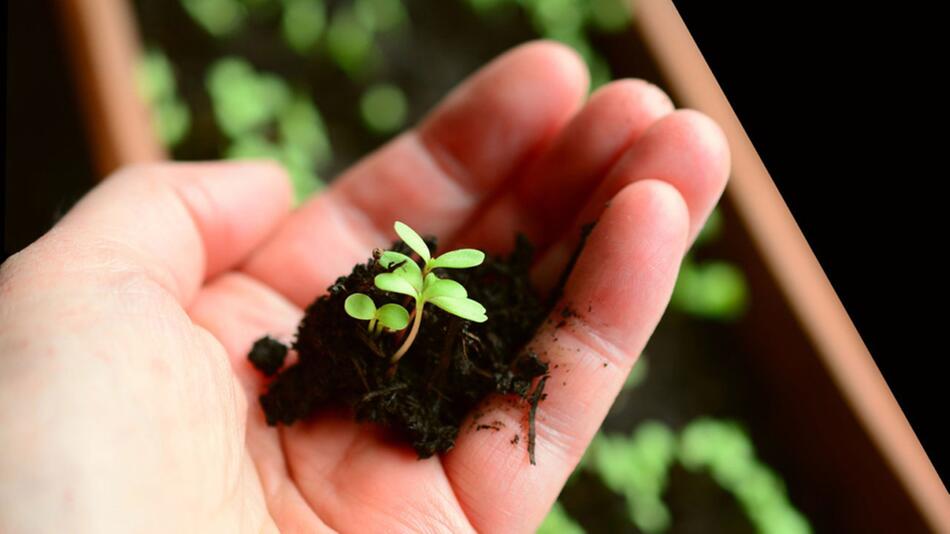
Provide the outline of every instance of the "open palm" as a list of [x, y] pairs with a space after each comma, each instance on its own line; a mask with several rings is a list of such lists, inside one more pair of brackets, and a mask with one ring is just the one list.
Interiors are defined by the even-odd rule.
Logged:
[[[718, 127], [697, 112], [677, 111], [657, 88], [639, 81], [615, 81], [586, 100], [586, 74], [577, 56], [557, 44], [531, 43], [504, 55], [459, 88], [415, 130], [405, 133], [354, 167], [327, 191], [290, 214], [288, 183], [276, 167], [259, 164], [170, 164], [129, 169], [104, 182], [45, 237], [5, 264], [0, 274], [0, 472], [0, 529], [210, 531], [275, 530], [286, 532], [529, 532], [538, 526], [603, 419], [668, 301], [682, 255], [719, 197], [728, 173], [728, 151]], [[449, 247], [472, 246], [503, 253], [520, 230], [539, 247], [534, 281], [549, 289], [566, 266], [585, 223], [599, 220], [561, 298], [577, 315], [545, 324], [531, 345], [553, 368], [537, 417], [537, 466], [530, 466], [524, 444], [511, 443], [525, 423], [525, 408], [497, 403], [482, 418], [500, 422], [502, 431], [460, 432], [455, 448], [440, 458], [419, 461], [411, 448], [392, 443], [371, 425], [358, 425], [341, 413], [274, 429], [267, 426], [256, 400], [266, 382], [245, 360], [251, 343], [266, 332], [289, 340], [306, 306], [340, 275], [394, 238], [390, 228], [397, 218]]]

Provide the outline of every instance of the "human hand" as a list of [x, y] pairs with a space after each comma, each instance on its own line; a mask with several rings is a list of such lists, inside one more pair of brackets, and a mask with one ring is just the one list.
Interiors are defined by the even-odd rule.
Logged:
[[[586, 101], [586, 73], [577, 56], [557, 44], [532, 43], [504, 55], [457, 89], [427, 120], [355, 166], [324, 193], [291, 214], [289, 185], [277, 167], [260, 164], [163, 164], [122, 170], [91, 192], [48, 234], [3, 265], [0, 277], [0, 531], [318, 532], [332, 529], [347, 532], [528, 532], [538, 526], [602, 421], [668, 301], [682, 256], [720, 195], [729, 170], [728, 150], [719, 128], [696, 112], [678, 111], [657, 88], [638, 81], [613, 82]], [[389, 244], [392, 220], [400, 219], [452, 248], [461, 245], [502, 252], [520, 230], [538, 246], [540, 258], [535, 274], [539, 288], [551, 287], [577, 243], [580, 225], [600, 218], [562, 296], [578, 313], [563, 326], [544, 325], [533, 344], [552, 364], [549, 395], [537, 411], [537, 465], [503, 433], [461, 431], [455, 448], [440, 458], [419, 461], [411, 448], [395, 446], [370, 425], [358, 425], [344, 416], [327, 416], [281, 428], [267, 427], [257, 400], [265, 381], [245, 357], [253, 341], [264, 333], [291, 336], [305, 306], [374, 248]], [[519, 428], [523, 413], [498, 405], [486, 416]]]

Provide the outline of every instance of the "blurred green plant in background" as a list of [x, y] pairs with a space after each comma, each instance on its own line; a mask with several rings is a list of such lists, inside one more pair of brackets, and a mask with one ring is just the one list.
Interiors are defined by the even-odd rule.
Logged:
[[374, 36], [372, 24], [359, 16], [354, 6], [350, 5], [336, 10], [332, 17], [327, 34], [327, 51], [330, 57], [346, 72], [352, 77], [358, 77], [369, 69], [375, 51], [374, 44]]
[[187, 105], [178, 98], [176, 78], [171, 64], [164, 53], [156, 49], [149, 49], [143, 55], [137, 66], [136, 73], [136, 81], [139, 93], [152, 111], [154, 128], [161, 142], [166, 146], [172, 147], [181, 142], [188, 133], [191, 117]]
[[691, 250], [683, 260], [670, 303], [672, 308], [700, 318], [724, 321], [735, 320], [742, 316], [747, 307], [748, 295], [747, 283], [743, 274], [736, 266], [728, 262], [712, 260], [702, 262], [696, 261], [694, 251], [717, 240], [722, 233], [723, 217], [721, 212], [717, 207], [712, 213], [698, 236]]
[[573, 520], [567, 513], [559, 502], [555, 502], [542, 524], [537, 531], [537, 534], [585, 534], [584, 529]]
[[[290, 174], [298, 202], [321, 189], [323, 184], [317, 173], [331, 161], [332, 155], [329, 139], [320, 113], [305, 94], [294, 93], [283, 79], [271, 74], [259, 73], [243, 59], [227, 56], [209, 67], [206, 84], [216, 122], [223, 135], [231, 141], [221, 155], [231, 159], [254, 158], [270, 158], [282, 163]], [[172, 65], [161, 51], [151, 48], [141, 57], [137, 67], [137, 81], [139, 92], [152, 110], [153, 122], [160, 141], [167, 147], [174, 147], [187, 136], [190, 124], [190, 113], [187, 106], [179, 99]]]
[[401, 0], [354, 0], [355, 11], [364, 25], [378, 32], [385, 32], [394, 31], [402, 28], [408, 24], [409, 18], [407, 11]]
[[[332, 11], [324, 0], [181, 0], [181, 4], [190, 17], [211, 36], [220, 39], [234, 38], [247, 26], [255, 13], [278, 13], [281, 36], [289, 49], [302, 56], [325, 54], [354, 81], [366, 81], [379, 71], [384, 60], [376, 39], [383, 34], [407, 29], [411, 20], [403, 0], [351, 0], [332, 3]], [[285, 82], [271, 74], [258, 74], [246, 60], [231, 57], [222, 59], [210, 67], [207, 84], [218, 126], [231, 143], [222, 154], [228, 157], [269, 157], [283, 163], [293, 177], [298, 201], [323, 188], [318, 176], [332, 158], [326, 129], [319, 119], [313, 132], [303, 132], [301, 125], [294, 129], [301, 137], [268, 134], [276, 120], [284, 116], [292, 100], [294, 108], [319, 117], [319, 111], [303, 93], [292, 96]], [[609, 66], [590, 44], [589, 31], [618, 32], [628, 28], [631, 18], [629, 4], [623, 0], [465, 0], [477, 14], [489, 17], [497, 10], [505, 7], [523, 10], [538, 35], [560, 41], [575, 48], [589, 66], [593, 90], [612, 79]], [[405, 126], [408, 115], [408, 99], [400, 87], [390, 82], [379, 81], [363, 89], [358, 114], [368, 131], [381, 136], [395, 133]], [[176, 145], [187, 133], [189, 119], [186, 107], [173, 98], [151, 98], [161, 139], [169, 147]], [[143, 61], [153, 73], [157, 88], [163, 83], [161, 64], [156, 57], [147, 56]], [[172, 72], [165, 61], [167, 75]]]
[[242, 28], [246, 17], [246, 7], [242, 1], [238, 0], [181, 0], [182, 4], [192, 18], [214, 37], [222, 37], [231, 35]]
[[275, 75], [258, 73], [245, 60], [229, 57], [220, 60], [211, 66], [206, 81], [207, 88], [218, 125], [231, 142], [224, 155], [230, 158], [270, 158], [281, 162], [288, 170], [298, 199], [304, 199], [323, 185], [315, 172], [329, 163], [332, 153], [324, 123], [318, 111], [304, 94], [294, 94], [285, 81]]
[[[229, 142], [220, 155], [230, 158], [271, 158], [283, 164], [291, 175], [298, 203], [322, 188], [321, 173], [333, 160], [328, 133], [319, 111], [304, 88], [292, 90], [285, 80], [273, 74], [259, 72], [244, 58], [224, 57], [209, 66], [205, 85], [210, 98], [217, 127]], [[353, 79], [365, 79], [382, 60], [374, 39], [380, 34], [405, 28], [410, 18], [401, 0], [354, 0], [338, 3], [331, 14], [324, 0], [181, 0], [181, 4], [190, 17], [211, 36], [219, 39], [234, 38], [246, 27], [254, 14], [279, 14], [280, 33], [287, 47], [302, 56], [324, 54]], [[159, 137], [167, 147], [174, 147], [187, 135], [190, 119], [187, 107], [175, 96], [175, 80], [171, 65], [163, 54], [154, 49], [140, 59], [140, 91], [152, 108]], [[394, 134], [406, 125], [409, 102], [401, 88], [393, 84], [382, 82], [367, 87], [361, 96], [358, 112], [366, 129], [378, 135]]]
[[787, 534], [805, 534], [811, 532], [809, 522], [789, 503], [784, 485], [780, 477], [755, 457], [754, 445], [739, 423], [708, 418], [700, 418], [689, 424], [682, 432], [679, 439], [678, 456], [680, 463], [691, 471], [708, 471], [720, 486], [735, 496], [759, 532]]
[[313, 52], [326, 26], [326, 6], [322, 0], [284, 0], [284, 7], [281, 22], [281, 29], [283, 37], [287, 44], [298, 53], [304, 55]]
[[[625, 497], [632, 522], [643, 532], [651, 534], [666, 532], [674, 521], [662, 499], [670, 470], [677, 463], [692, 472], [708, 471], [719, 485], [735, 497], [759, 533], [808, 534], [812, 530], [807, 520], [789, 501], [783, 482], [771, 469], [756, 458], [753, 443], [741, 426], [734, 421], [700, 418], [688, 424], [677, 434], [667, 426], [655, 421], [644, 421], [628, 435], [598, 433], [578, 468], [597, 474], [611, 490]], [[558, 506], [547, 519], [541, 531], [555, 532], [571, 518]], [[575, 523], [571, 528], [581, 529]]]
[[326, 49], [328, 54], [351, 78], [362, 79], [369, 76], [370, 71], [378, 68], [382, 62], [381, 53], [377, 47], [375, 40], [378, 35], [402, 29], [408, 25], [409, 17], [401, 0], [354, 0], [350, 3], [341, 5], [334, 11], [327, 35]]
[[613, 79], [608, 63], [592, 46], [589, 35], [592, 29], [604, 33], [617, 33], [628, 29], [632, 18], [632, 2], [625, 0], [467, 0], [471, 7], [483, 16], [489, 17], [499, 10], [513, 6], [525, 10], [539, 36], [559, 41], [574, 48], [586, 62], [591, 76], [591, 92]]
[[[662, 422], [650, 420], [640, 422], [628, 435], [598, 432], [568, 483], [576, 480], [577, 473], [583, 470], [598, 476], [610, 490], [624, 497], [631, 522], [646, 534], [660, 534], [668, 531], [675, 521], [663, 500], [670, 470], [678, 463], [691, 472], [708, 471], [721, 488], [735, 496], [752, 524], [762, 533], [807, 534], [811, 532], [810, 524], [790, 503], [781, 480], [774, 472], [755, 458], [754, 444], [737, 422], [702, 417], [689, 423], [678, 433]], [[719, 260], [700, 262], [694, 259], [695, 251], [714, 244], [721, 236], [724, 224], [722, 212], [717, 208], [712, 213], [683, 262], [670, 305], [673, 309], [701, 320], [730, 321], [740, 318], [748, 306], [748, 289], [743, 273], [733, 264]], [[558, 504], [548, 516], [539, 532], [584, 532]], [[628, 376], [624, 389], [632, 390], [647, 380], [649, 359], [642, 354]]]
[[[687, 424], [678, 433], [662, 422], [650, 420], [643, 421], [628, 434], [598, 432], [567, 484], [573, 484], [581, 470], [598, 476], [610, 490], [624, 497], [631, 522], [641, 531], [648, 534], [660, 534], [668, 531], [675, 521], [663, 500], [670, 471], [677, 464], [692, 472], [708, 472], [721, 488], [734, 496], [758, 532], [772, 534], [808, 534], [812, 532], [809, 522], [790, 502], [781, 478], [766, 465], [756, 458], [754, 444], [740, 424], [735, 421], [701, 417]], [[556, 503], [540, 528], [538, 533], [584, 532], [583, 528], [573, 520], [560, 503]], [[624, 387], [625, 391], [635, 388], [646, 379], [648, 359], [641, 355]]]
[[405, 124], [408, 111], [408, 102], [406, 96], [399, 87], [391, 84], [379, 84], [371, 87], [364, 92], [360, 102], [361, 116], [364, 123], [369, 130], [376, 133], [387, 134], [400, 130]]
[[607, 487], [626, 498], [629, 514], [634, 524], [641, 530], [648, 533], [663, 532], [671, 523], [670, 514], [662, 500], [662, 494], [667, 482], [667, 474], [676, 457], [676, 437], [670, 427], [655, 421], [642, 422], [629, 436], [600, 433], [596, 435], [580, 465], [581, 469], [588, 469], [599, 475]]

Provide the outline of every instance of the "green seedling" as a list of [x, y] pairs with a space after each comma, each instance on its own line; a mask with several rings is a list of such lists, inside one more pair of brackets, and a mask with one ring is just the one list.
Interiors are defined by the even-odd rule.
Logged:
[[381, 254], [379, 262], [385, 268], [396, 267], [394, 271], [377, 275], [374, 281], [376, 286], [382, 290], [407, 295], [415, 299], [414, 317], [412, 327], [403, 344], [391, 358], [394, 365], [408, 350], [418, 333], [425, 304], [430, 302], [434, 305], [448, 312], [468, 320], [481, 323], [487, 321], [486, 310], [479, 302], [468, 298], [466, 289], [456, 281], [437, 277], [431, 270], [438, 268], [470, 268], [480, 265], [484, 260], [485, 256], [483, 252], [473, 249], [462, 249], [451, 251], [437, 257], [432, 257], [428, 247], [420, 236], [406, 224], [398, 221], [394, 224], [395, 231], [411, 250], [418, 254], [424, 263], [421, 268], [414, 260], [398, 252], [386, 251]]
[[[358, 319], [370, 321], [370, 331], [377, 335], [376, 325], [380, 324], [394, 331], [405, 329], [411, 317], [412, 327], [402, 344], [390, 360], [395, 365], [409, 349], [418, 334], [425, 305], [430, 303], [456, 316], [479, 323], [487, 320], [486, 310], [483, 305], [469, 298], [466, 289], [454, 280], [438, 277], [432, 270], [442, 268], [462, 269], [478, 266], [484, 261], [485, 253], [474, 249], [458, 249], [434, 258], [422, 238], [406, 224], [398, 221], [394, 224], [395, 231], [408, 247], [418, 255], [423, 263], [422, 267], [412, 258], [396, 251], [385, 251], [380, 254], [379, 265], [392, 271], [377, 275], [374, 280], [376, 287], [382, 290], [412, 297], [416, 303], [410, 315], [399, 305], [385, 305], [378, 310], [368, 296], [357, 293], [347, 298], [345, 307], [348, 314]], [[400, 321], [406, 312], [405, 322]], [[401, 309], [401, 313], [391, 306]]]
[[349, 296], [344, 303], [344, 307], [347, 314], [357, 319], [369, 321], [368, 330], [374, 337], [379, 336], [385, 330], [396, 332], [405, 329], [409, 323], [409, 314], [403, 306], [396, 304], [386, 304], [378, 308], [369, 296], [362, 293], [356, 293]]

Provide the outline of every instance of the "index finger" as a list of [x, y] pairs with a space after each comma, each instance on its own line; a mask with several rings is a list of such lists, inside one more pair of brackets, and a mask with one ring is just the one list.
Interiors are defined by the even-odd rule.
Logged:
[[454, 91], [421, 126], [395, 139], [342, 176], [328, 191], [305, 204], [251, 260], [245, 270], [303, 307], [339, 276], [349, 272], [354, 263], [364, 261], [373, 248], [390, 244], [394, 219], [404, 221], [420, 233], [441, 237], [452, 235], [478, 211], [482, 202], [503, 186], [548, 144], [580, 106], [587, 88], [586, 69], [576, 53], [560, 44], [538, 42], [520, 46], [495, 60]]
[[632, 366], [658, 322], [669, 299], [687, 242], [689, 219], [686, 203], [674, 187], [664, 182], [648, 180], [632, 184], [615, 196], [595, 227], [565, 289], [563, 298], [528, 348], [550, 364], [545, 391], [547, 397], [537, 407], [536, 465], [530, 465], [524, 437], [525, 406], [500, 402], [483, 411], [482, 419], [500, 422], [498, 432], [462, 431], [455, 448], [444, 457], [445, 470], [466, 513], [478, 531], [529, 531], [538, 526], [605, 417]]

